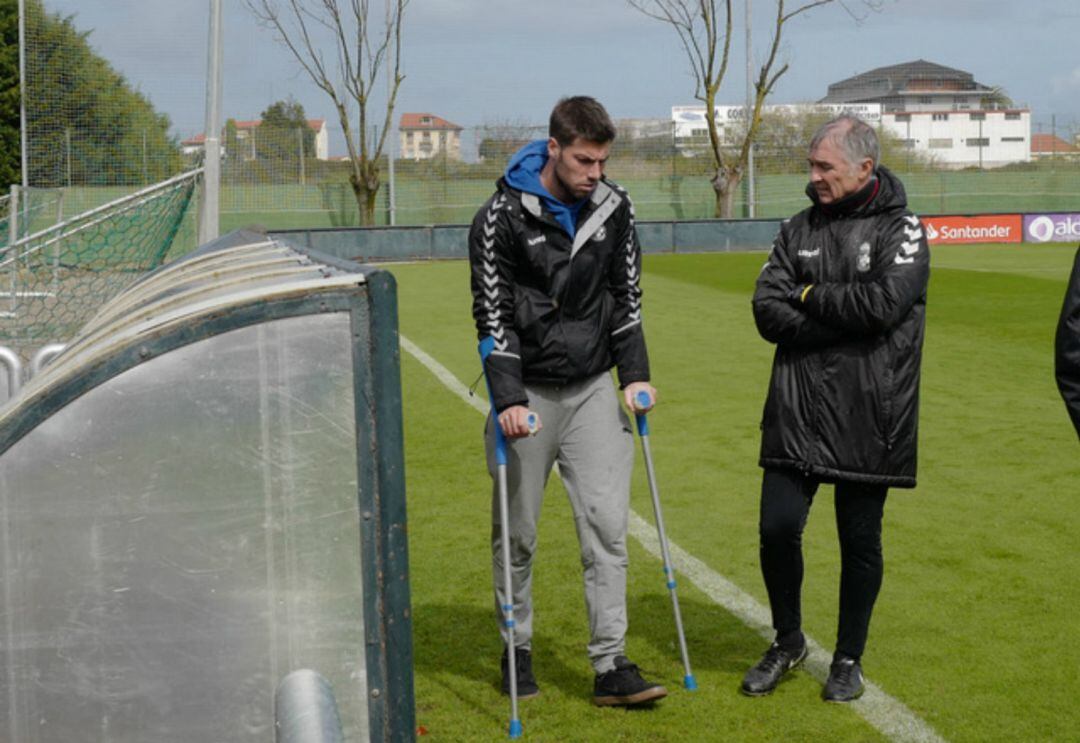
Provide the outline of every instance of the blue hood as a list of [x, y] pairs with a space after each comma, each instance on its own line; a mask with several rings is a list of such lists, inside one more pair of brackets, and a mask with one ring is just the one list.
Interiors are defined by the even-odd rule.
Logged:
[[533, 194], [539, 197], [546, 208], [572, 239], [575, 235], [577, 218], [588, 197], [584, 198], [573, 204], [567, 204], [557, 199], [546, 190], [540, 180], [540, 173], [548, 159], [546, 138], [528, 143], [512, 156], [504, 175], [506, 183], [517, 190]]

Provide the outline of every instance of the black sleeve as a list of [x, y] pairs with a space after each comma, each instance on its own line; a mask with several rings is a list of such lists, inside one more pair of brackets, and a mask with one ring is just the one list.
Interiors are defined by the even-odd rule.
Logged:
[[640, 277], [641, 267], [641, 252], [635, 225], [633, 207], [625, 191], [620, 191], [625, 201], [616, 218], [619, 226], [618, 245], [608, 272], [608, 290], [614, 299], [614, 306], [610, 337], [610, 346], [621, 386], [651, 379], [642, 321]]
[[1078, 249], [1075, 259], [1056, 333], [1055, 348], [1055, 372], [1057, 384], [1077, 433], [1080, 437], [1080, 249]]
[[769, 342], [805, 349], [827, 346], [844, 341], [845, 337], [841, 331], [827, 326], [808, 315], [803, 308], [794, 306], [789, 299], [789, 295], [796, 286], [796, 276], [790, 253], [789, 223], [784, 223], [781, 228], [758, 278], [752, 302], [753, 314], [760, 335]]
[[815, 284], [806, 297], [804, 305], [808, 313], [827, 325], [849, 333], [872, 335], [884, 333], [901, 322], [915, 302], [925, 296], [929, 275], [930, 258], [927, 239], [918, 218], [910, 214], [903, 214], [891, 221], [879, 245], [875, 261], [876, 267], [873, 280], [863, 282]]
[[473, 315], [477, 330], [478, 341], [490, 336], [495, 340], [495, 348], [483, 364], [496, 410], [501, 411], [513, 405], [528, 405], [528, 399], [522, 379], [522, 374], [519, 339], [514, 327], [514, 251], [505, 195], [498, 194], [477, 213], [469, 231], [469, 252]]

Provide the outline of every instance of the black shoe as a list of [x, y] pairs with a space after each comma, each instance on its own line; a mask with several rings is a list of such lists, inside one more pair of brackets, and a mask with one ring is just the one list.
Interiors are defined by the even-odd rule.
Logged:
[[805, 658], [807, 654], [807, 648], [805, 642], [798, 649], [788, 650], [783, 648], [778, 644], [774, 642], [758, 663], [747, 671], [741, 685], [741, 693], [751, 696], [765, 696], [774, 690], [785, 673], [799, 665]]
[[840, 703], [849, 702], [862, 696], [864, 689], [861, 667], [857, 660], [841, 655], [836, 655], [830, 667], [830, 672], [823, 693], [824, 701]]
[[[531, 668], [531, 653], [528, 649], [517, 647], [515, 651], [516, 688], [517, 696], [519, 700], [532, 698], [538, 696], [540, 692]], [[504, 694], [510, 694], [509, 662], [505, 648], [501, 658], [501, 670], [502, 676], [501, 689]]]
[[598, 706], [636, 705], [661, 699], [667, 695], [665, 687], [647, 681], [642, 678], [636, 665], [623, 656], [615, 656], [614, 661], [614, 669], [595, 676], [593, 703]]

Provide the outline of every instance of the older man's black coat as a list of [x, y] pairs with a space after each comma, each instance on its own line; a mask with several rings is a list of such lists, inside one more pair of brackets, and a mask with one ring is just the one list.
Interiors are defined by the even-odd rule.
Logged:
[[903, 185], [883, 166], [877, 170], [877, 181], [852, 202], [830, 208], [816, 204], [783, 224], [757, 284], [753, 300], [754, 317], [761, 336], [777, 345], [762, 423], [761, 467], [798, 470], [826, 482], [849, 480], [912, 488], [916, 482], [919, 385], [929, 267], [929, 247], [920, 220], [907, 209]]
[[1075, 428], [1080, 437], [1080, 249], [1078, 249], [1058, 325], [1055, 346], [1055, 370], [1057, 383]]

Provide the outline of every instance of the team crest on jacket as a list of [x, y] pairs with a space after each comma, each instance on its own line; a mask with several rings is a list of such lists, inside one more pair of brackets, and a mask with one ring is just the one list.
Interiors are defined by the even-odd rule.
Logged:
[[593, 236], [592, 236], [591, 240], [598, 242], [603, 241], [606, 237], [606, 227], [602, 224]]
[[864, 242], [858, 246], [858, 253], [856, 261], [856, 270], [861, 273], [864, 273], [870, 270], [871, 263], [870, 254], [871, 247], [868, 242]]

